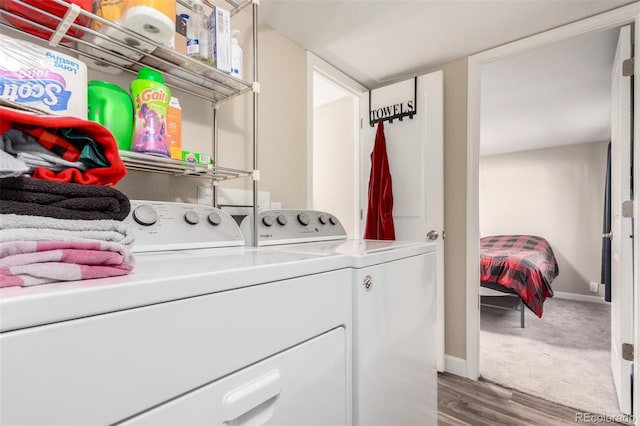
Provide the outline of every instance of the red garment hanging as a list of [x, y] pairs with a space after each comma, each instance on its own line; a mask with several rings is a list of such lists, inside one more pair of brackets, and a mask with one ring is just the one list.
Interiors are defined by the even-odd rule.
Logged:
[[393, 207], [392, 181], [389, 168], [383, 122], [381, 120], [378, 124], [374, 146], [371, 155], [371, 167], [368, 191], [368, 207], [365, 226], [364, 239], [391, 240], [395, 240], [395, 232], [392, 213]]

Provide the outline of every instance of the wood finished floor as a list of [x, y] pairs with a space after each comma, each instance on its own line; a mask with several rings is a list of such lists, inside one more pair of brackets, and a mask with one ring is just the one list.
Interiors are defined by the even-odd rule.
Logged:
[[[577, 410], [487, 382], [482, 380], [474, 381], [450, 374], [440, 373], [438, 379], [438, 425], [443, 426], [471, 425], [476, 426], [536, 426], [565, 425], [584, 424], [589, 422], [576, 420], [576, 414]], [[591, 422], [600, 425], [619, 425], [625, 423], [605, 422]]]

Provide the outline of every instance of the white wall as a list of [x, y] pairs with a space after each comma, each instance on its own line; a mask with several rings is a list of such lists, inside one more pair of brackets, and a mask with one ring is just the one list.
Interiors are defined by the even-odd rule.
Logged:
[[466, 358], [466, 270], [463, 266], [467, 243], [466, 207], [467, 175], [466, 165], [467, 157], [467, 105], [468, 63], [467, 58], [463, 58], [428, 71], [442, 70], [444, 74], [444, 187], [445, 253], [445, 354], [462, 360]]
[[[282, 208], [304, 208], [306, 203], [306, 59], [304, 50], [266, 25], [259, 24], [258, 80], [261, 84], [258, 119], [258, 168], [261, 173], [260, 190], [269, 192], [272, 201], [282, 202]], [[222, 166], [247, 170], [252, 170], [252, 95], [248, 93], [235, 98], [220, 106], [218, 118], [219, 153], [218, 164]], [[147, 199], [168, 201], [197, 202], [197, 185], [211, 186], [211, 182], [206, 179], [175, 177], [160, 174], [131, 171], [116, 187], [133, 199]], [[172, 88], [172, 94], [180, 99], [183, 121], [183, 149], [212, 154], [213, 134], [212, 118], [213, 110], [212, 103]], [[243, 49], [243, 75], [245, 80], [252, 81], [253, 60], [250, 7], [232, 18], [232, 28], [241, 30], [240, 43]], [[128, 90], [130, 81], [135, 78], [132, 74], [124, 73], [114, 76], [91, 70], [88, 78], [113, 82]], [[253, 184], [249, 177], [221, 182], [223, 188], [251, 189]]]
[[560, 273], [552, 285], [554, 290], [579, 294], [595, 294], [589, 292], [589, 281], [600, 282], [601, 242], [607, 142], [599, 142], [481, 157], [480, 168], [479, 215], [481, 236], [501, 234], [532, 234], [542, 236], [550, 242], [558, 261]]

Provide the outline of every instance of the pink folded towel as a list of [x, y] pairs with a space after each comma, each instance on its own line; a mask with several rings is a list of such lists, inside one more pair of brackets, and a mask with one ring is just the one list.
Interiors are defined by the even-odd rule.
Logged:
[[129, 250], [122, 244], [100, 241], [13, 241], [0, 243], [0, 287], [17, 286], [27, 286], [64, 281], [73, 281], [124, 275], [131, 272], [135, 264], [135, 259]]

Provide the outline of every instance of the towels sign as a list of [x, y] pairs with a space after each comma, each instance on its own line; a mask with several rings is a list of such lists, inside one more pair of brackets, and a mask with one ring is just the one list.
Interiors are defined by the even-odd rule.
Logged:
[[369, 94], [369, 122], [372, 127], [377, 123], [383, 121], [388, 121], [393, 124], [393, 120], [398, 119], [402, 121], [404, 117], [408, 117], [412, 120], [417, 111], [416, 97], [417, 93], [417, 77], [414, 77], [413, 94], [413, 100], [408, 100], [404, 102], [393, 103], [393, 104], [372, 109], [372, 100], [371, 102], [372, 93], [370, 89]]
[[399, 103], [375, 109], [370, 111], [370, 121], [378, 121], [388, 119], [392, 118], [393, 120], [394, 116], [403, 115], [414, 113], [414, 100], [409, 100], [404, 103]]

